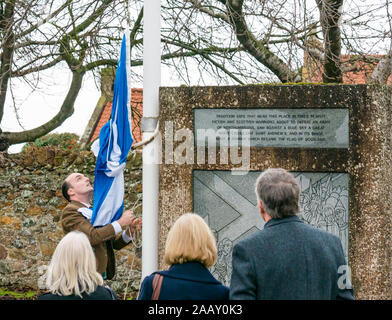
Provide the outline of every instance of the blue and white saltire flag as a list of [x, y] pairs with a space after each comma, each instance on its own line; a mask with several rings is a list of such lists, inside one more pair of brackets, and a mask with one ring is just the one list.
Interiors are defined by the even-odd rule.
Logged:
[[128, 105], [130, 108], [130, 95], [131, 91], [130, 80], [130, 57], [129, 32], [127, 28], [122, 41], [120, 57], [117, 67], [115, 79], [111, 118], [102, 128], [99, 135], [99, 140], [95, 141], [91, 148], [97, 158], [96, 162], [93, 201], [93, 211], [90, 223], [94, 226], [103, 226], [112, 223], [121, 217], [124, 209], [124, 177], [123, 173], [126, 163], [126, 159], [133, 141], [130, 124], [130, 112], [128, 112]]

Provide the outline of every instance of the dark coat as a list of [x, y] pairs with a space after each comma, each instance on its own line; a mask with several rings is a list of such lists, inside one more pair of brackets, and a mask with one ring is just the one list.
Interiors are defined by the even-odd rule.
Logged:
[[107, 279], [113, 279], [115, 272], [115, 255], [113, 249], [120, 250], [128, 244], [124, 241], [121, 236], [116, 236], [114, 228], [111, 224], [106, 225], [100, 228], [96, 228], [92, 226], [88, 219], [83, 216], [78, 210], [80, 208], [85, 207], [82, 203], [75, 201], [71, 201], [64, 209], [61, 218], [61, 224], [65, 233], [66, 233], [76, 230], [80, 231], [86, 234], [93, 248], [96, 257], [97, 265], [97, 271], [102, 274], [106, 271], [107, 275]]
[[[198, 262], [188, 262], [181, 264], [175, 264], [170, 267], [169, 270], [156, 272], [164, 276], [160, 293], [159, 300], [229, 300], [229, 289], [216, 279], [204, 265]], [[150, 300], [152, 295], [152, 283], [155, 272], [143, 280], [138, 300]]]
[[48, 293], [41, 295], [36, 299], [41, 300], [117, 300], [116, 296], [112, 290], [103, 286], [98, 286], [96, 290], [92, 293], [89, 295], [85, 293], [82, 293], [82, 298], [79, 296], [74, 294], [67, 296], [63, 296], [55, 294]]
[[232, 274], [230, 290], [230, 298], [244, 300], [265, 299], [269, 300], [274, 299], [299, 299], [303, 300], [314, 299], [320, 300], [329, 299], [353, 299], [353, 291], [348, 289], [342, 290], [338, 288], [338, 279], [343, 274], [338, 274], [339, 267], [346, 264], [342, 246], [339, 238], [329, 233], [313, 227], [305, 223], [296, 216], [280, 219], [272, 219], [266, 223], [263, 230], [257, 232], [248, 238], [237, 243], [233, 248], [232, 263]]

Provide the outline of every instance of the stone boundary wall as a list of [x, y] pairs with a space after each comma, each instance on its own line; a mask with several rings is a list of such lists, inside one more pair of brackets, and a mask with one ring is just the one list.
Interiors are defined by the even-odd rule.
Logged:
[[[71, 172], [81, 172], [90, 178], [92, 184], [94, 179], [95, 158], [92, 153], [88, 151], [74, 152], [48, 147], [38, 149], [34, 149], [26, 154], [9, 155], [5, 153], [0, 153], [0, 287], [15, 288], [27, 288], [39, 291], [43, 290], [45, 281], [44, 275], [46, 268], [59, 241], [64, 235], [59, 221], [62, 210], [67, 204], [61, 193], [61, 184], [64, 178]], [[116, 253], [117, 272], [114, 279], [106, 282], [122, 297], [125, 292], [133, 297], [137, 294], [140, 285], [141, 271], [141, 248], [135, 248], [132, 244]], [[134, 211], [141, 216], [141, 154], [129, 157], [125, 174], [125, 207], [129, 208], [136, 204]]]

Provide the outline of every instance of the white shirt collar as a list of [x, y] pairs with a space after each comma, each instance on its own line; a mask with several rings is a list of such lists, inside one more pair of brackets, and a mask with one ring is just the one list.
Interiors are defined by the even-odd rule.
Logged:
[[82, 203], [84, 205], [88, 208], [92, 207], [90, 206], [92, 205], [88, 203], [88, 204], [83, 202], [79, 202]]
[[93, 211], [92, 208], [88, 208], [90, 207], [90, 205], [80, 202], [86, 207], [82, 207], [77, 210], [79, 212], [91, 222], [92, 215]]

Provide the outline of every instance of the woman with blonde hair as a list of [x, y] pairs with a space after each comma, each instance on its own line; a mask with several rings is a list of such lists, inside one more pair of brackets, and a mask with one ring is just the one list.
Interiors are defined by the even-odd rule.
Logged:
[[[138, 299], [143, 300], [157, 299], [162, 300], [229, 300], [229, 288], [223, 285], [211, 274], [208, 268], [214, 265], [217, 259], [217, 249], [215, 239], [210, 229], [206, 223], [199, 215], [192, 213], [186, 213], [178, 218], [172, 227], [168, 234], [166, 244], [164, 258], [165, 263], [171, 267], [168, 270], [155, 272], [144, 279], [141, 286], [141, 290]], [[161, 285], [157, 285], [158, 295], [156, 289], [153, 297], [153, 286], [160, 281]]]
[[96, 259], [88, 238], [85, 234], [79, 231], [72, 231], [63, 237], [57, 246], [47, 270], [46, 275], [46, 285], [49, 292], [38, 297], [38, 300], [112, 300], [117, 299], [110, 288], [103, 286], [103, 279], [100, 273], [96, 272]]

